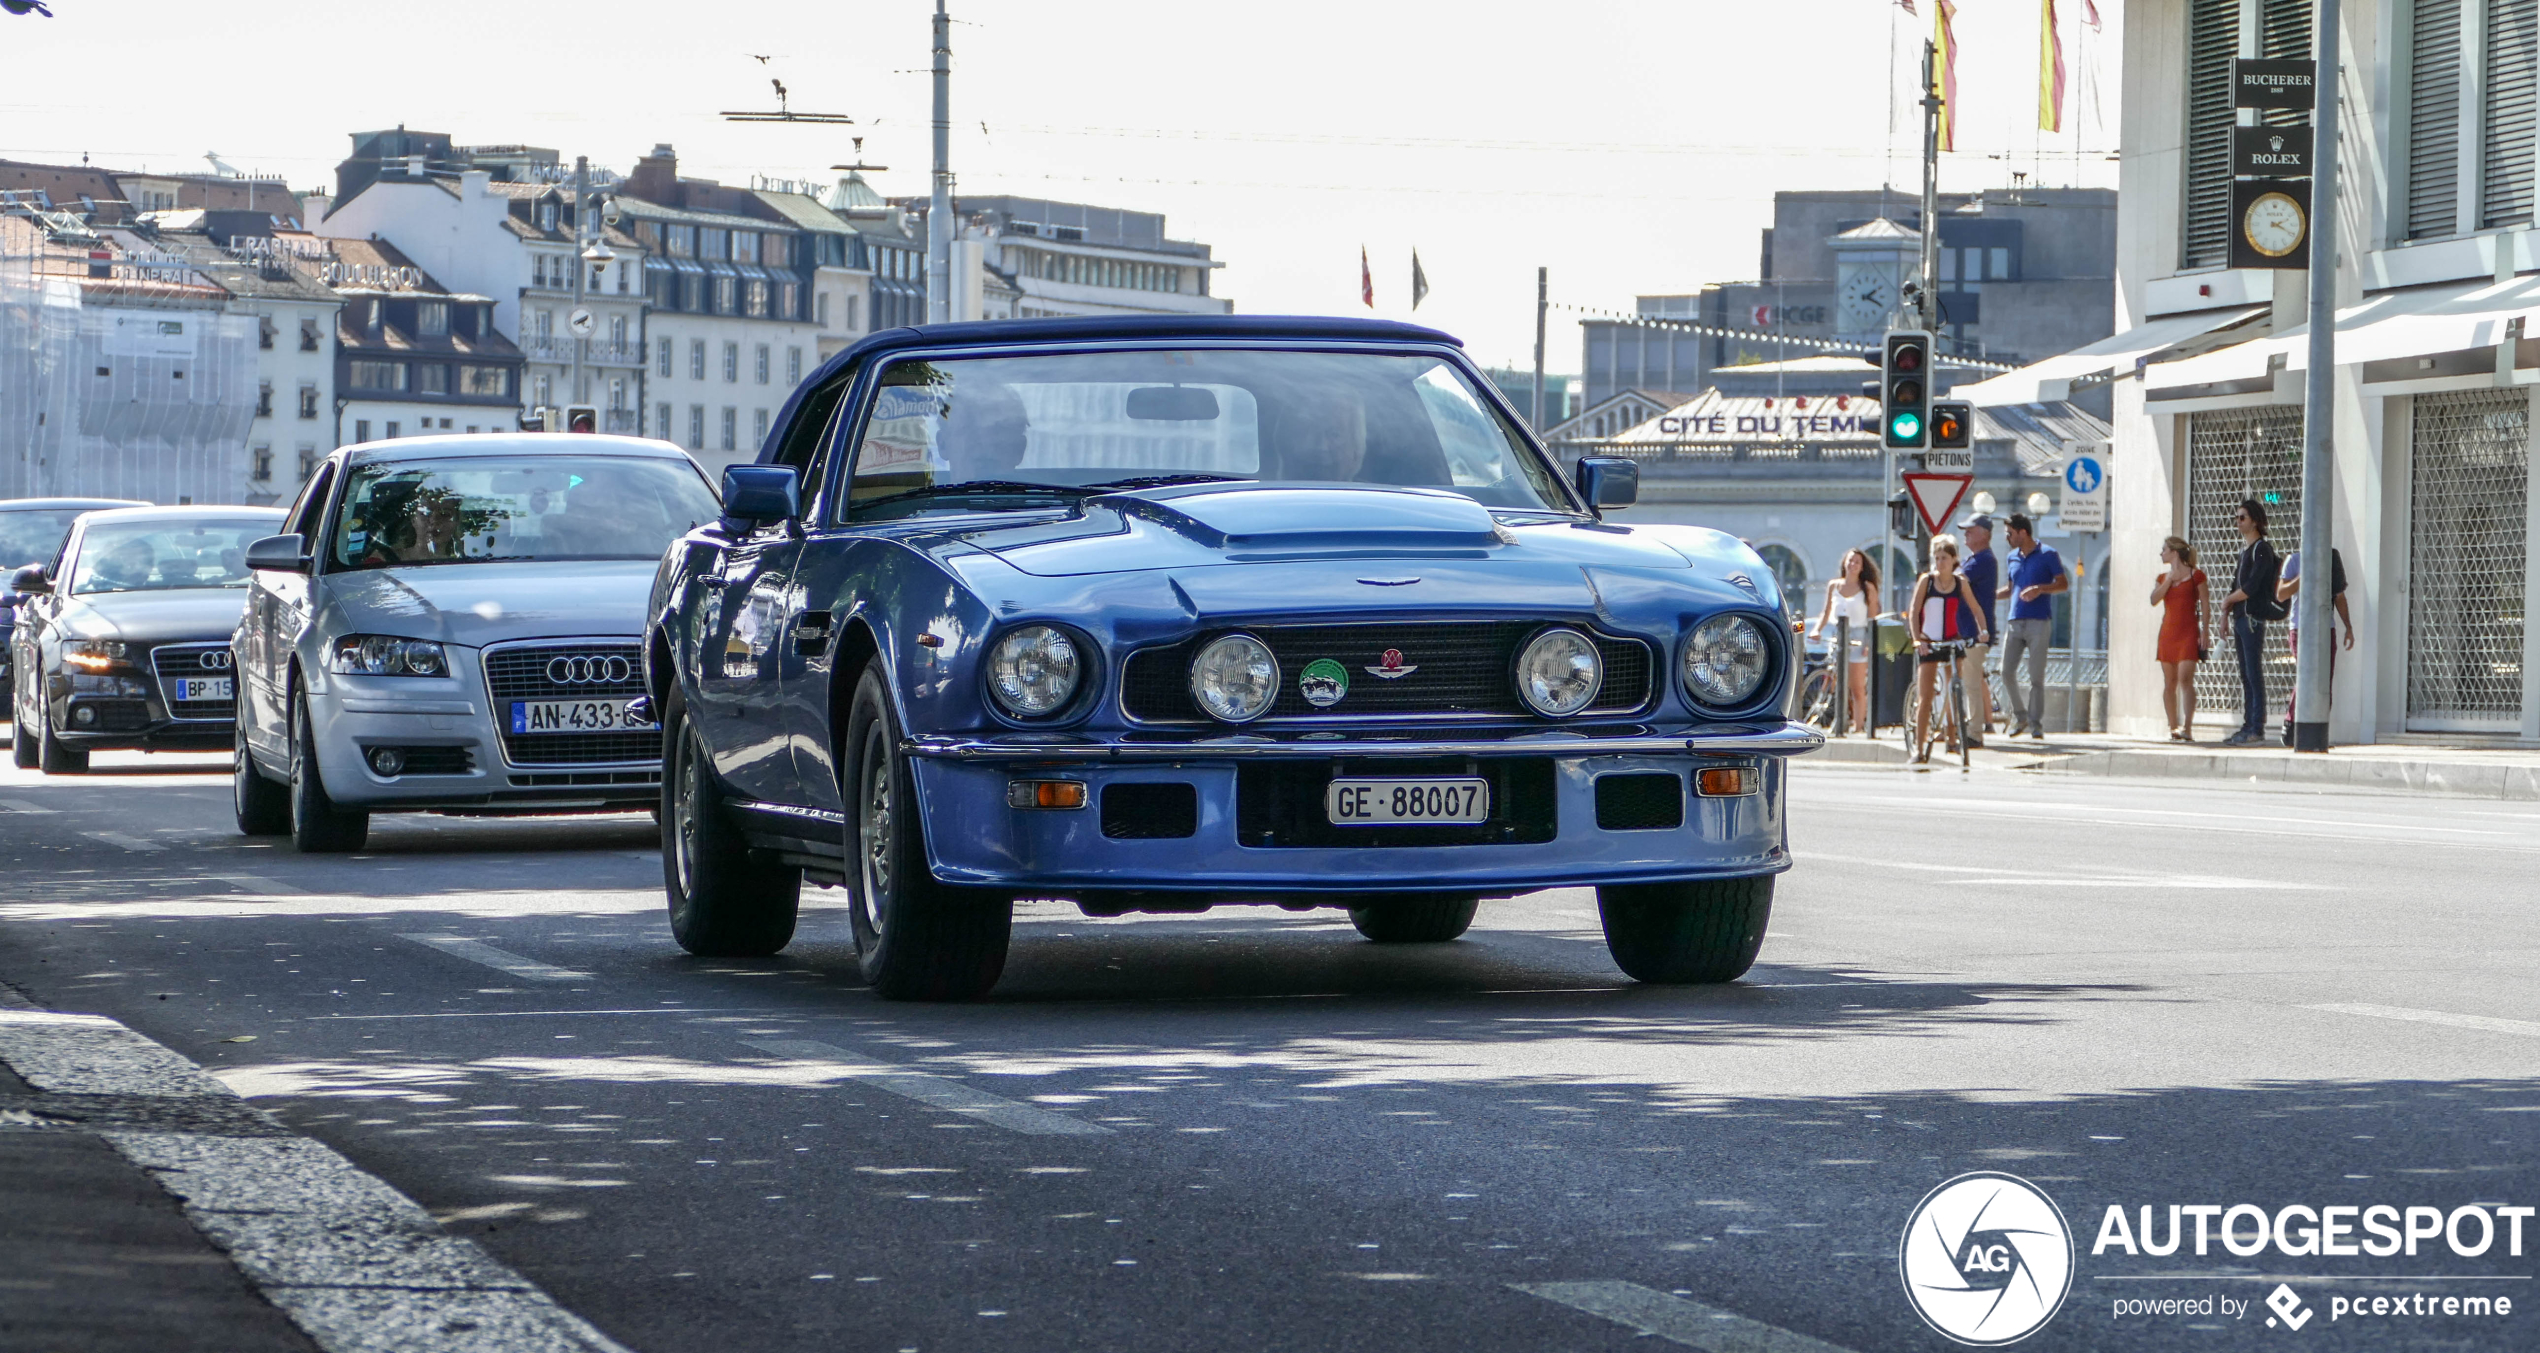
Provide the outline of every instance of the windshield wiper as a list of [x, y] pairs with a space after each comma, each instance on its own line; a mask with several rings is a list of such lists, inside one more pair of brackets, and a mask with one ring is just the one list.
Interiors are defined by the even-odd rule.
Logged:
[[1119, 479], [1087, 485], [1088, 489], [1117, 490], [1133, 490], [1197, 484], [1253, 482], [1249, 477], [1208, 473], [1176, 473]]
[[874, 507], [898, 501], [930, 496], [1015, 494], [1019, 493], [1081, 497], [1094, 491], [1084, 487], [1055, 484], [997, 480], [982, 480], [917, 488], [853, 503], [859, 513]]

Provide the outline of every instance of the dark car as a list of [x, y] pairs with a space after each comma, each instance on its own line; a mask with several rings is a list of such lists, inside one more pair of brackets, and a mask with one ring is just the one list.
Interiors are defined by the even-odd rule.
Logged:
[[57, 558], [74, 520], [87, 511], [149, 505], [135, 500], [75, 498], [34, 498], [0, 501], [0, 711], [14, 709], [10, 640], [21, 595], [8, 585], [17, 570], [31, 564], [45, 564]]
[[1694, 527], [1622, 527], [1599, 510], [1633, 500], [1633, 462], [1589, 457], [1566, 479], [1448, 335], [1402, 324], [1322, 319], [1144, 317], [983, 323], [884, 331], [837, 355], [792, 397], [758, 464], [728, 470], [723, 521], [682, 538], [664, 558], [648, 611], [646, 697], [664, 720], [665, 871], [673, 935], [693, 953], [772, 953], [791, 939], [802, 876], [844, 885], [863, 970], [885, 997], [956, 998], [982, 994], [1002, 971], [1014, 898], [1070, 898], [1088, 913], [1191, 912], [1230, 902], [1343, 907], [1371, 940], [1444, 942], [1464, 932], [1479, 900], [1562, 886], [1596, 886], [1610, 953], [1634, 978], [1666, 982], [1730, 980], [1755, 959], [1786, 852], [1783, 760], [1822, 741], [1784, 714], [1797, 659], [1771, 569], [1735, 537]]
[[129, 507], [83, 514], [53, 565], [23, 568], [14, 579], [24, 598], [12, 642], [13, 665], [20, 675], [14, 700], [13, 750], [17, 766], [58, 774], [86, 771], [90, 753], [97, 749], [225, 750], [231, 746], [235, 691], [232, 648], [249, 581], [246, 546], [276, 531], [283, 514], [277, 509], [225, 506]]

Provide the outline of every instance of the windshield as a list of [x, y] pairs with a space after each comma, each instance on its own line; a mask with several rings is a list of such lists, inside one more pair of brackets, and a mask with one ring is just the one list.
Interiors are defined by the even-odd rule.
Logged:
[[657, 559], [675, 538], [719, 515], [719, 505], [700, 473], [683, 460], [543, 455], [516, 459], [480, 458], [371, 464], [356, 469], [345, 492], [330, 553], [335, 567], [351, 569], [421, 566], [475, 562]]
[[1568, 510], [1548, 468], [1449, 361], [1427, 356], [1262, 350], [1129, 352], [900, 361], [887, 368], [857, 451], [849, 497], [858, 518], [1042, 502], [1087, 487], [1216, 480], [1421, 487], [1455, 491], [1496, 509]]
[[6, 583], [5, 573], [32, 563], [50, 564], [59, 554], [70, 527], [79, 515], [91, 509], [73, 508], [69, 509], [40, 509], [0, 512], [0, 583]]
[[92, 525], [84, 534], [72, 570], [71, 591], [75, 594], [244, 587], [251, 578], [243, 560], [247, 543], [277, 532], [278, 517], [243, 519], [210, 519], [198, 522], [160, 521]]

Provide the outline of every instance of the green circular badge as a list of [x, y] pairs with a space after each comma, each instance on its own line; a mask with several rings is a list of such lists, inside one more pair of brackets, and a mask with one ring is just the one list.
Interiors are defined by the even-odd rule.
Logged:
[[1302, 670], [1298, 680], [1299, 692], [1308, 703], [1317, 708], [1327, 708], [1339, 702], [1347, 693], [1349, 677], [1346, 667], [1332, 659], [1317, 659]]

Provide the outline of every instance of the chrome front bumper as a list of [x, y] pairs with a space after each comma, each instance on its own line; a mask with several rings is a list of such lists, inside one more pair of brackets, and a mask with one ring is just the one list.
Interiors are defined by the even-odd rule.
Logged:
[[1663, 755], [1724, 756], [1796, 756], [1822, 748], [1826, 737], [1805, 723], [1785, 722], [1664, 731], [1640, 727], [1581, 731], [1531, 729], [1509, 734], [1451, 737], [1315, 732], [1187, 738], [1010, 733], [981, 736], [922, 735], [905, 739], [902, 750], [913, 756], [962, 762], [1179, 762], [1212, 760], [1311, 759], [1381, 757]]

